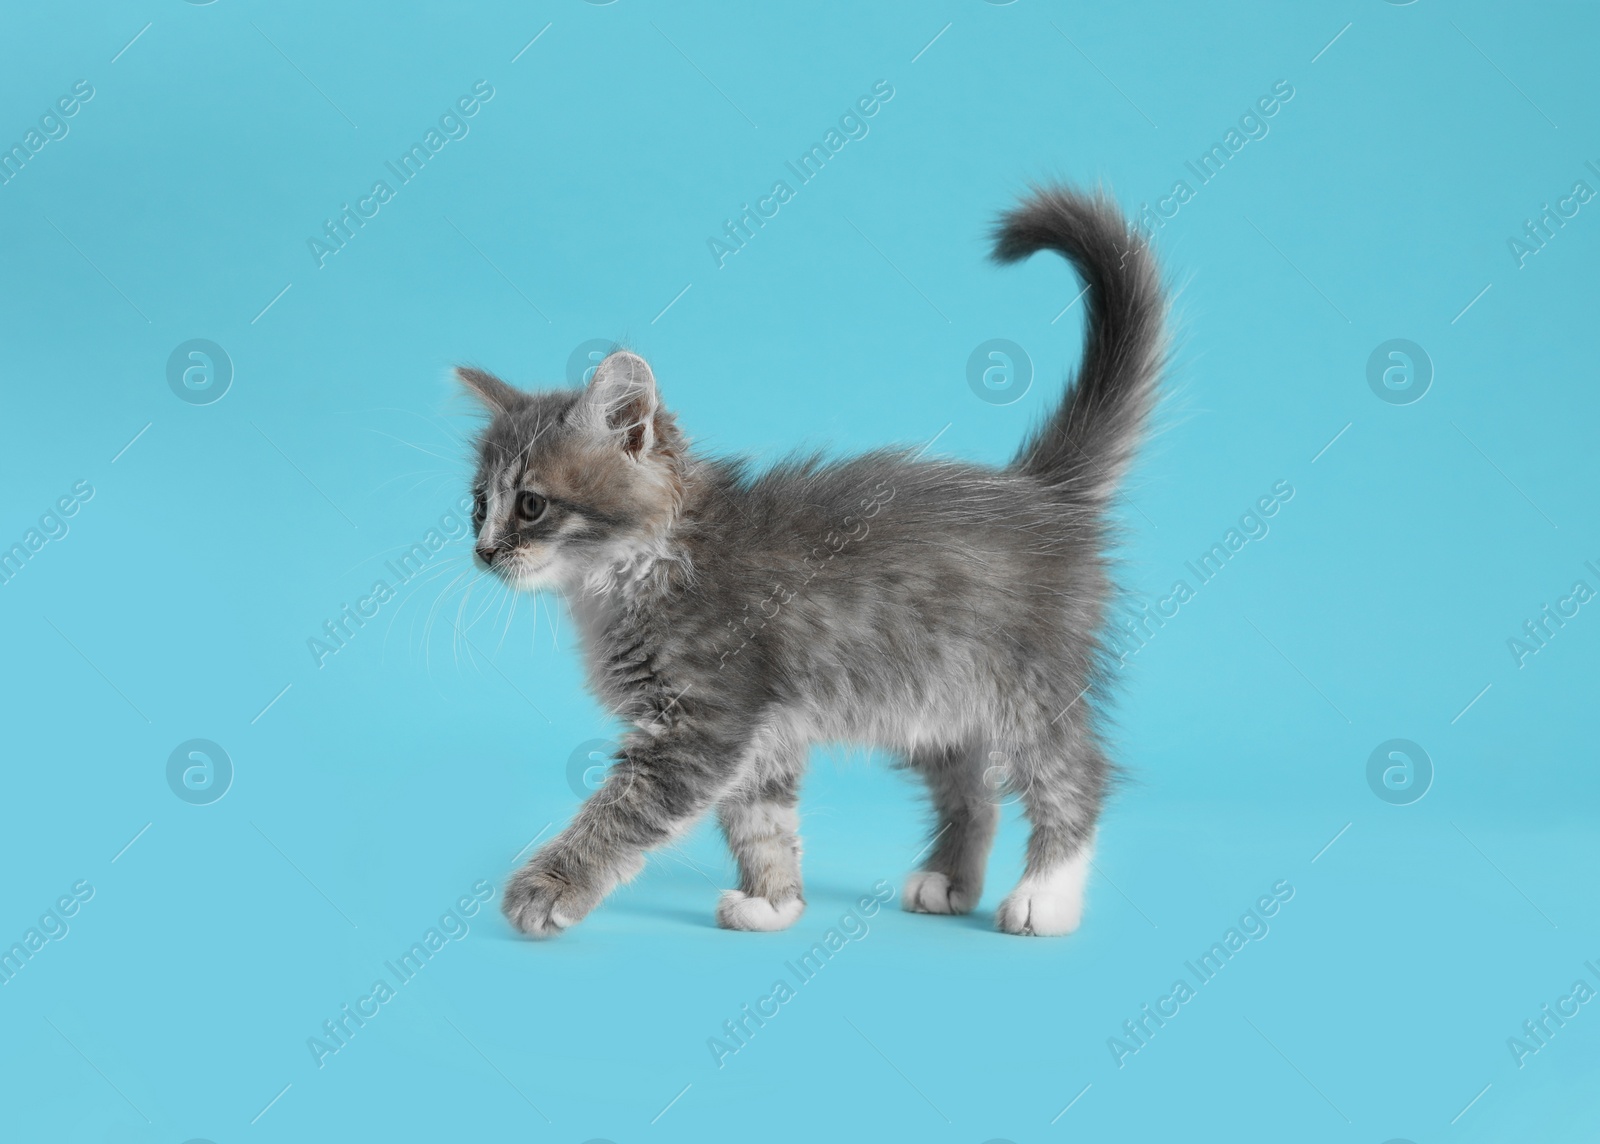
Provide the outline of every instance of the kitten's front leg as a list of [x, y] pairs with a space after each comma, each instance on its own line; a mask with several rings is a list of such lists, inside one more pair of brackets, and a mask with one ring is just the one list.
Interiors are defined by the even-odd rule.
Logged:
[[[806, 758], [803, 747], [764, 760], [769, 772], [752, 781], [749, 777], [720, 801], [717, 808], [725, 836], [740, 868], [740, 888], [723, 892], [715, 916], [720, 927], [737, 930], [772, 931], [789, 927], [798, 919], [805, 907], [800, 866], [801, 844], [797, 831], [798, 773]], [[758, 759], [756, 769], [764, 764]]]
[[564, 845], [559, 835], [513, 875], [503, 895], [502, 912], [519, 931], [537, 938], [553, 936], [584, 918], [614, 886], [629, 879], [642, 863], [641, 859], [631, 871], [615, 870], [603, 872], [598, 865], [583, 857], [579, 848]]
[[570, 826], [544, 847], [512, 878], [503, 896], [502, 911], [518, 930], [535, 937], [550, 937], [584, 918], [615, 886], [633, 877], [644, 865], [644, 853], [685, 830], [734, 782], [745, 744], [729, 738], [675, 726], [654, 737], [636, 732], [621, 750], [602, 787], [583, 806]]

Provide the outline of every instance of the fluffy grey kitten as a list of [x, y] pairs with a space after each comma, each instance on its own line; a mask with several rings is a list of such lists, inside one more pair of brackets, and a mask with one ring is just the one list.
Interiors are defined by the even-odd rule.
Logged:
[[603, 785], [509, 883], [502, 909], [518, 930], [547, 937], [581, 920], [612, 888], [641, 870], [646, 850], [671, 842], [713, 807], [740, 868], [739, 889], [725, 892], [715, 914], [724, 928], [770, 931], [792, 925], [804, 908], [796, 809], [799, 784], [813, 743], [849, 741], [891, 750], [927, 782], [936, 814], [926, 859], [904, 886], [904, 908], [931, 914], [965, 914], [978, 902], [998, 818], [997, 787], [1016, 793], [1031, 824], [1024, 877], [998, 908], [997, 927], [1011, 934], [1065, 934], [1078, 926], [1099, 809], [1111, 770], [1096, 727], [1106, 679], [1100, 633], [1109, 594], [1107, 505], [1143, 432], [1164, 356], [1162, 291], [1152, 256], [1109, 201], [1060, 188], [1037, 190], [999, 220], [994, 258], [1011, 263], [1046, 247], [1065, 255], [1086, 281], [1087, 341], [1080, 372], [1061, 405], [1004, 468], [921, 458], [911, 450], [883, 450], [835, 463], [807, 456], [755, 473], [742, 461], [698, 456], [662, 402], [650, 367], [632, 352], [608, 355], [584, 389], [526, 394], [475, 368], [457, 374], [490, 410], [474, 486], [477, 559], [515, 589], [561, 591], [577, 620], [591, 689], [630, 728]]

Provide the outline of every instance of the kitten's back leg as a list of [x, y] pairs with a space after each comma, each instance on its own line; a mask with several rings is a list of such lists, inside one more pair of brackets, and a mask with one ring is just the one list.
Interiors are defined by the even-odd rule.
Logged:
[[716, 920], [725, 929], [768, 931], [785, 929], [801, 916], [805, 906], [801, 873], [801, 844], [798, 832], [798, 787], [806, 756], [805, 748], [794, 746], [758, 759], [749, 780], [724, 797], [718, 805], [719, 822], [740, 869], [740, 888], [724, 892], [717, 906]]
[[1027, 847], [1024, 877], [997, 910], [996, 924], [1003, 932], [1021, 935], [1059, 935], [1075, 932], [1081, 919], [1084, 889], [1093, 853], [1096, 826], [1109, 767], [1099, 745], [1088, 727], [1062, 727], [1019, 753], [1016, 766], [1021, 798], [1032, 829]]
[[924, 748], [911, 752], [910, 765], [927, 780], [937, 817], [928, 854], [921, 867], [909, 876], [902, 894], [902, 905], [907, 911], [936, 914], [966, 914], [972, 910], [982, 894], [988, 857], [998, 821], [999, 809], [985, 780], [985, 752], [979, 745], [948, 748]]

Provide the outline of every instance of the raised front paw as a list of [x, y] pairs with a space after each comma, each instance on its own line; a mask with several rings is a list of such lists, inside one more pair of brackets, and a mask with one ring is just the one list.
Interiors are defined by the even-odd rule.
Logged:
[[542, 851], [512, 877], [503, 897], [502, 912], [519, 931], [536, 938], [553, 936], [581, 920], [597, 903], [601, 895], [588, 878], [575, 871], [571, 864]]

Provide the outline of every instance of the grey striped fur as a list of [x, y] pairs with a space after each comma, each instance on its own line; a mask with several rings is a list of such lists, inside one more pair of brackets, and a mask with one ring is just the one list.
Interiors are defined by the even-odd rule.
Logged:
[[502, 908], [518, 930], [545, 937], [577, 922], [660, 847], [714, 808], [740, 869], [739, 889], [724, 894], [716, 919], [730, 929], [775, 929], [792, 923], [804, 907], [796, 805], [810, 746], [840, 740], [888, 749], [928, 783], [935, 815], [925, 859], [906, 884], [903, 906], [924, 913], [966, 913], [979, 901], [1002, 790], [1019, 797], [1031, 825], [1024, 879], [999, 907], [996, 924], [1010, 934], [1064, 933], [1076, 928], [1099, 808], [1112, 770], [1100, 740], [1107, 674], [1099, 636], [1110, 591], [1108, 503], [1141, 437], [1162, 367], [1164, 302], [1154, 261], [1109, 200], [1061, 188], [1035, 190], [999, 221], [994, 257], [1005, 263], [1051, 248], [1072, 262], [1087, 284], [1085, 358], [1062, 404], [1004, 469], [920, 457], [910, 450], [884, 450], [833, 463], [805, 456], [756, 473], [743, 462], [697, 455], [662, 404], [649, 366], [628, 351], [609, 355], [584, 389], [526, 394], [477, 369], [457, 371], [490, 410], [476, 481], [479, 561], [517, 588], [561, 591], [578, 623], [590, 687], [630, 729], [604, 784], [508, 884]]

